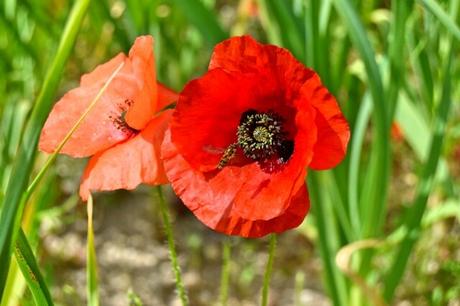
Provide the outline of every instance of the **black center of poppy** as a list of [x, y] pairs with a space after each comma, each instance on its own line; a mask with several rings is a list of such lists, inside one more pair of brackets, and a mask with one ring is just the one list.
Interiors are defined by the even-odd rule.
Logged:
[[285, 137], [282, 128], [281, 118], [273, 113], [258, 113], [255, 111], [248, 111], [243, 114], [240, 121], [237, 132], [237, 142], [243, 151], [246, 157], [259, 161], [264, 160], [277, 153], [280, 146]]
[[242, 114], [237, 131], [237, 142], [229, 146], [224, 153], [219, 163], [218, 168], [222, 168], [235, 156], [238, 146], [246, 157], [259, 162], [264, 163], [269, 160], [277, 159], [279, 162], [284, 163], [288, 161], [294, 150], [294, 142], [287, 139], [287, 134], [283, 129], [283, 121], [280, 116], [273, 112], [258, 112], [254, 110], [248, 110]]

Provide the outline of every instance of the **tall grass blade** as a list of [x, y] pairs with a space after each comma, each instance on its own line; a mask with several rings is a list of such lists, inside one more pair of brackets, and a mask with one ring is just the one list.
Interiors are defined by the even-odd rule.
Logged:
[[404, 221], [404, 226], [407, 232], [393, 261], [385, 280], [384, 298], [389, 302], [393, 298], [396, 288], [400, 282], [405, 270], [412, 250], [420, 235], [422, 218], [426, 209], [427, 201], [432, 189], [437, 168], [440, 160], [446, 127], [447, 120], [451, 103], [451, 87], [452, 65], [454, 44], [451, 40], [450, 52], [443, 68], [443, 84], [441, 101], [439, 105], [437, 115], [434, 122], [434, 134], [432, 139], [428, 158], [422, 169], [417, 187], [414, 201], [408, 213], [408, 218]]
[[272, 17], [276, 21], [279, 31], [282, 35], [280, 37], [282, 41], [282, 45], [289, 48], [293, 54], [302, 61], [304, 61], [305, 53], [304, 48], [304, 44], [302, 40], [304, 36], [300, 24], [296, 22], [296, 17], [293, 13], [289, 6], [290, 5], [288, 1], [265, 0], [264, 3], [267, 10], [268, 15]]
[[17, 236], [16, 242], [16, 246], [14, 251], [16, 260], [20, 268], [34, 299], [36, 305], [45, 306], [52, 306], [53, 304], [52, 299], [45, 282], [40, 272], [39, 268], [32, 250], [23, 231], [21, 229]]
[[389, 147], [388, 138], [389, 132], [387, 120], [387, 109], [385, 101], [385, 93], [383, 87], [382, 78], [376, 61], [376, 57], [363, 26], [355, 9], [349, 0], [333, 0], [339, 14], [347, 27], [351, 39], [362, 59], [364, 63], [368, 79], [371, 94], [374, 105], [373, 109], [374, 133], [374, 142], [372, 148], [368, 175], [364, 183], [362, 194], [360, 201], [366, 209], [365, 211], [362, 237], [372, 237], [379, 232], [386, 207], [388, 177], [389, 151]]
[[388, 76], [389, 83], [387, 87], [387, 92], [386, 94], [389, 105], [389, 121], [392, 121], [397, 104], [398, 93], [404, 81], [404, 58], [405, 60], [404, 52], [406, 29], [406, 23], [408, 14], [411, 10], [413, 2], [412, 0], [408, 0], [404, 1], [392, 1], [392, 8], [393, 20], [391, 24], [388, 55], [389, 59], [389, 78]]
[[[50, 155], [44, 165], [28, 187], [22, 198], [20, 207], [22, 208], [28, 200], [43, 177], [51, 165], [57, 157], [58, 154], [70, 138], [75, 131], [76, 131], [83, 121], [91, 111], [112, 81], [124, 65], [122, 62], [114, 71], [110, 76], [104, 85], [74, 125], [69, 131], [64, 138], [59, 144], [52, 155]], [[22, 243], [16, 242], [16, 250], [21, 251], [15, 253], [16, 257], [19, 254], [28, 252], [26, 248], [31, 249], [26, 238]], [[33, 265], [37, 266], [35, 258], [32, 256], [26, 263], [26, 264], [31, 262]], [[20, 232], [25, 238], [25, 235], [20, 228]], [[26, 272], [27, 270], [21, 268], [21, 271]], [[28, 283], [29, 287], [34, 284]], [[16, 258], [18, 261], [20, 264], [20, 259]]]
[[314, 205], [311, 209], [314, 215], [315, 221], [319, 236], [318, 242], [320, 255], [323, 262], [324, 275], [326, 288], [332, 301], [335, 306], [347, 305], [348, 299], [345, 279], [338, 269], [334, 261], [335, 254], [341, 246], [338, 228], [338, 222], [330, 202], [324, 197], [325, 193], [322, 192], [320, 179], [321, 173], [310, 172], [308, 183], [311, 203], [321, 203], [321, 205]]
[[0, 267], [0, 295], [3, 295], [6, 280], [12, 251], [12, 241], [15, 240], [17, 233], [14, 229], [19, 222], [22, 212], [20, 208], [21, 198], [29, 177], [35, 157], [37, 144], [40, 131], [52, 105], [54, 95], [57, 89], [62, 73], [75, 41], [79, 29], [88, 7], [90, 0], [77, 0], [74, 5], [63, 33], [61, 39], [57, 52], [52, 64], [47, 73], [44, 83], [33, 109], [31, 116], [26, 126], [20, 147], [14, 165], [10, 181], [1, 207], [3, 207], [0, 219], [1, 228], [0, 229], [0, 261], [2, 264]]
[[212, 46], [228, 37], [228, 33], [224, 30], [215, 16], [200, 0], [173, 0], [172, 2], [176, 4], [177, 6], [187, 18], [191, 24], [193, 24], [201, 33], [203, 38]]
[[353, 130], [353, 136], [351, 140], [350, 163], [348, 178], [348, 199], [350, 220], [354, 231], [357, 234], [361, 233], [362, 229], [362, 216], [359, 205], [359, 199], [358, 192], [360, 184], [359, 185], [360, 164], [362, 149], [365, 133], [368, 125], [372, 110], [372, 102], [369, 95], [365, 93], [362, 104], [359, 110], [355, 126]]
[[97, 263], [95, 247], [94, 243], [93, 222], [93, 200], [91, 195], [89, 195], [87, 203], [87, 215], [88, 219], [87, 228], [87, 261], [86, 265], [87, 285], [87, 306], [99, 306], [99, 291], [98, 286], [97, 267]]
[[417, 0], [421, 3], [435, 16], [438, 18], [438, 19], [456, 39], [460, 41], [460, 28], [450, 16], [444, 11], [439, 3], [433, 0]]

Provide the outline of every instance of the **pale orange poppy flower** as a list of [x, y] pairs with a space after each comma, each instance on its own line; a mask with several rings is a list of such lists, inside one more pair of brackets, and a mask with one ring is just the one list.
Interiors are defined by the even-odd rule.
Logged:
[[80, 187], [80, 197], [86, 201], [91, 191], [123, 189], [133, 189], [141, 183], [154, 185], [167, 183], [160, 157], [160, 146], [171, 116], [171, 110], [161, 111], [166, 106], [177, 100], [177, 94], [156, 81], [152, 36], [142, 36], [137, 38], [128, 55], [121, 53], [109, 61], [97, 67], [91, 72], [82, 76], [80, 86], [67, 92], [54, 106], [41, 133], [39, 147], [43, 152], [52, 153], [82, 115], [107, 81], [112, 73], [123, 63], [121, 70], [115, 76], [93, 108], [61, 150], [61, 153], [74, 157], [85, 157], [92, 156], [84, 172]]

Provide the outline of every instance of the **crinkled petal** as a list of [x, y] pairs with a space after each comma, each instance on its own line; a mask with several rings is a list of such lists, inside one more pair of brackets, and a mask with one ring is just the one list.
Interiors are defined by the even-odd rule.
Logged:
[[[256, 238], [264, 236], [271, 233], [281, 233], [290, 229], [295, 228], [301, 224], [309, 210], [310, 203], [306, 186], [303, 184], [291, 198], [287, 208], [281, 215], [269, 220], [246, 220], [236, 215], [221, 219], [219, 223], [215, 225], [215, 230], [230, 235], [236, 235], [248, 238]], [[213, 213], [205, 210], [195, 213], [205, 216], [209, 213]]]
[[302, 94], [311, 104], [316, 110], [316, 115], [315, 120], [318, 132], [317, 139], [314, 149], [314, 155], [309, 167], [316, 170], [323, 170], [333, 168], [341, 162], [346, 154], [348, 142], [350, 137], [350, 132], [348, 124], [339, 107], [335, 99], [321, 83], [318, 76], [317, 75], [306, 82], [302, 89]]
[[226, 167], [214, 176], [194, 170], [178, 151], [172, 142], [168, 131], [165, 136], [162, 148], [162, 152], [166, 173], [174, 190], [190, 210], [205, 224], [211, 228], [220, 232], [247, 237], [259, 237], [271, 232], [280, 232], [299, 225], [308, 210], [308, 198], [306, 194], [304, 182], [305, 170], [297, 166], [294, 178], [285, 173], [265, 175], [260, 170], [258, 164], [253, 164], [243, 167]]
[[[132, 128], [142, 128], [145, 121], [153, 117], [156, 106], [156, 85], [149, 84], [155, 80], [151, 37], [141, 37], [136, 40], [128, 59], [124, 54], [120, 54], [108, 62], [97, 67], [90, 73], [82, 76], [80, 87], [73, 89], [63, 96], [54, 106], [45, 124], [41, 134], [39, 146], [40, 150], [50, 153], [54, 152], [58, 145], [86, 110], [115, 70], [123, 63], [124, 64], [90, 112], [60, 152], [75, 157], [84, 157], [93, 155], [129, 138], [134, 134]], [[131, 106], [135, 111], [143, 115], [128, 124], [124, 120], [123, 115]], [[146, 55], [150, 52], [152, 54], [150, 58]]]
[[90, 159], [83, 175], [80, 187], [80, 195], [82, 199], [86, 201], [91, 191], [107, 191], [119, 189], [125, 189], [130, 190], [135, 188], [142, 183], [153, 185], [164, 184], [168, 182], [164, 172], [164, 168], [160, 156], [160, 147], [172, 114], [172, 110], [166, 110], [155, 117], [147, 126], [147, 127], [134, 137], [103, 152], [97, 154]]
[[316, 122], [318, 133], [318, 141], [314, 149], [315, 153], [310, 167], [317, 170], [329, 169], [334, 167], [341, 162], [345, 155], [350, 135], [349, 127], [335, 99], [322, 84], [317, 74], [312, 70], [307, 68], [293, 57], [291, 53], [285, 49], [276, 46], [261, 44], [249, 36], [241, 36], [228, 39], [220, 43], [215, 47], [210, 64], [210, 69], [220, 68], [228, 71], [242, 73], [264, 70], [270, 67], [278, 77], [279, 82], [286, 92], [286, 99], [295, 99], [299, 94], [303, 103], [309, 103], [317, 109]]
[[237, 130], [242, 114], [250, 109], [254, 109], [260, 112], [273, 111], [284, 118], [286, 128], [290, 126], [293, 134], [295, 129], [293, 123], [295, 113], [293, 100], [286, 100], [275, 79], [269, 71], [262, 71], [258, 73], [230, 73], [220, 69], [214, 69], [206, 73], [203, 77], [189, 82], [181, 93], [176, 108], [171, 126], [173, 142], [177, 145], [181, 153], [192, 166], [203, 171], [209, 171], [215, 169], [227, 147], [236, 142], [237, 138]]
[[261, 67], [265, 67], [272, 65], [270, 62], [272, 56], [268, 51], [267, 53], [266, 45], [261, 44], [248, 35], [238, 37], [233, 37], [223, 41], [215, 46], [211, 58], [209, 66], [209, 70], [217, 68], [222, 68], [231, 71], [247, 72], [249, 70], [256, 70]]
[[258, 73], [265, 70], [270, 70], [273, 78], [276, 79], [278, 87], [282, 89], [286, 100], [295, 99], [298, 94], [301, 87], [305, 81], [315, 75], [314, 71], [307, 68], [300, 62], [286, 49], [271, 45], [262, 44], [258, 42], [251, 37], [247, 36], [235, 37], [225, 40], [217, 45], [214, 50], [209, 65], [209, 70], [213, 69], [220, 68], [230, 72], [245, 73], [251, 72]]
[[155, 65], [155, 61], [153, 51], [153, 40], [152, 36], [142, 36], [137, 38], [129, 53], [129, 57], [132, 67], [133, 78], [137, 82], [138, 90], [132, 100], [132, 104], [128, 109], [125, 118], [126, 121], [129, 126], [134, 129], [139, 130], [143, 129], [151, 119], [157, 109], [157, 87]]

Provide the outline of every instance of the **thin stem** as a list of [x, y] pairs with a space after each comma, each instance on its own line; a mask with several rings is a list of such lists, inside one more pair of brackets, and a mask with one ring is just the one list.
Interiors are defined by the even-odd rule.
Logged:
[[180, 299], [183, 306], [189, 305], [186, 291], [182, 281], [180, 266], [179, 267], [178, 260], [175, 245], [172, 227], [169, 214], [162, 191], [160, 186], [155, 188], [160, 208], [160, 212], [163, 220], [165, 232], [167, 237], [169, 250], [170, 254], [171, 266], [175, 277], [176, 289]]
[[270, 238], [269, 251], [269, 256], [266, 268], [263, 282], [262, 295], [262, 301], [261, 305], [264, 306], [268, 305], [268, 300], [269, 286], [272, 274], [274, 259], [276, 246], [277, 238], [276, 234], [271, 234]]
[[87, 306], [99, 306], [99, 289], [98, 282], [97, 267], [96, 252], [94, 242], [93, 217], [93, 199], [90, 193], [87, 203], [87, 262], [86, 266], [87, 270]]
[[222, 270], [220, 288], [220, 294], [219, 299], [222, 306], [226, 306], [228, 302], [228, 295], [230, 279], [231, 251], [231, 243], [230, 239], [226, 238], [223, 244], [223, 254], [222, 261], [223, 259]]

